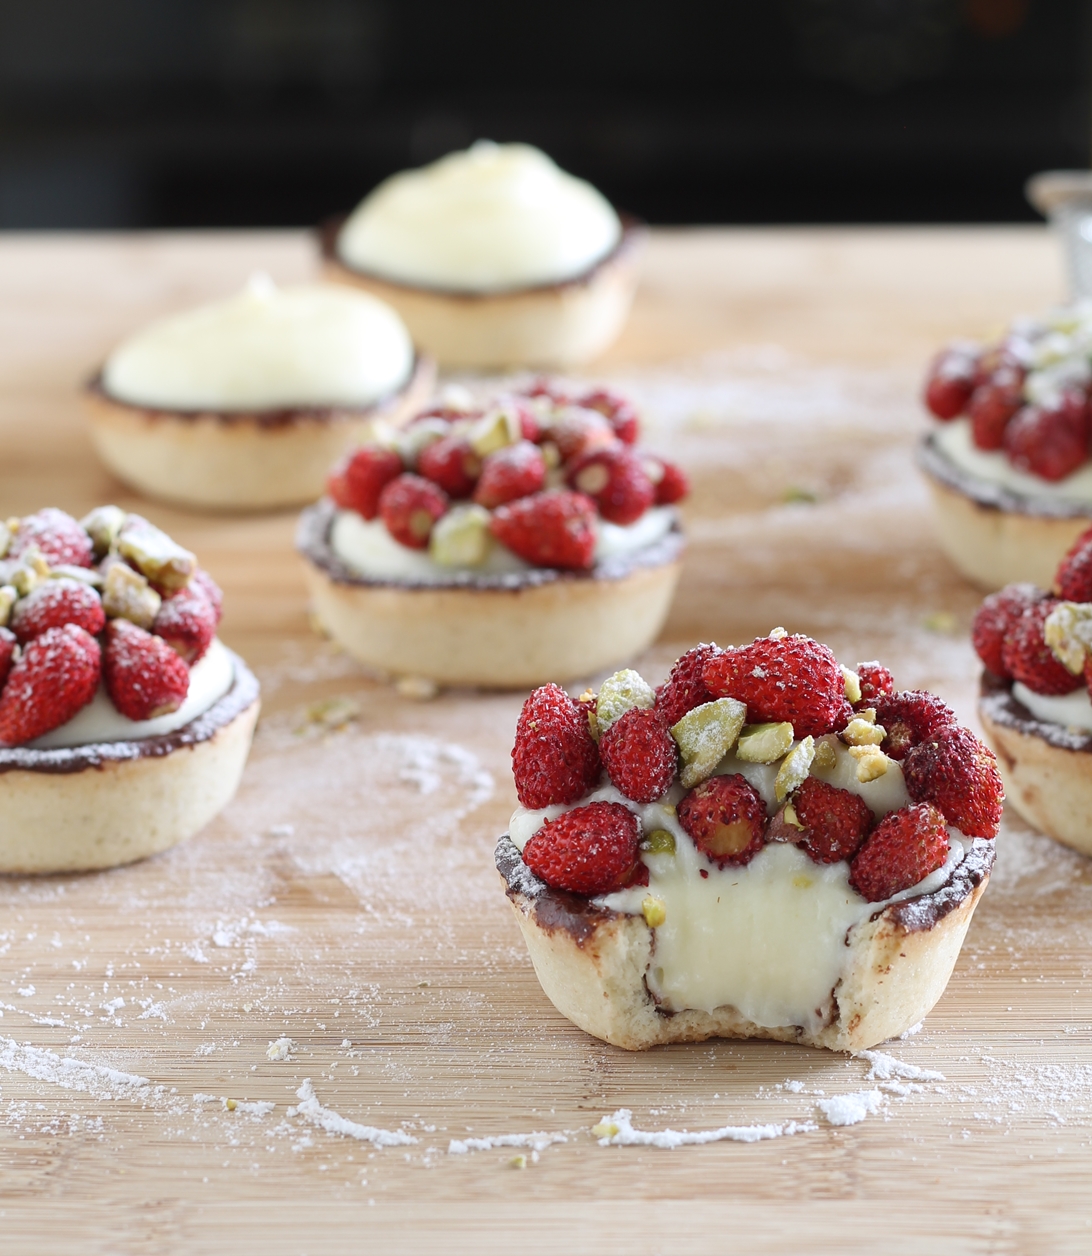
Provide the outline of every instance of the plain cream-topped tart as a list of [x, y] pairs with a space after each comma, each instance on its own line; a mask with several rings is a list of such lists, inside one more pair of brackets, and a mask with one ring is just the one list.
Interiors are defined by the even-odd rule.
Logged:
[[258, 683], [242, 661], [218, 640], [221, 592], [192, 554], [142, 517], [106, 505], [79, 522], [54, 507], [0, 524], [0, 873], [47, 873], [112, 867], [154, 854], [197, 833], [233, 798], [245, 764], [259, 710]]
[[617, 337], [629, 312], [637, 282], [637, 259], [643, 232], [634, 222], [624, 222], [601, 194], [589, 184], [562, 171], [540, 150], [524, 144], [496, 144], [483, 141], [423, 168], [400, 173], [379, 184], [344, 222], [324, 232], [322, 242], [328, 277], [369, 290], [399, 310], [417, 343], [446, 367], [479, 369], [530, 366], [554, 369], [579, 365], [597, 356]]
[[636, 671], [621, 671], [575, 700], [555, 684], [534, 690], [520, 713], [512, 756], [518, 806], [495, 857], [543, 990], [560, 1012], [589, 1033], [628, 1050], [713, 1037], [759, 1037], [849, 1051], [864, 1050], [917, 1024], [942, 996], [991, 870], [1003, 796], [994, 756], [929, 692], [895, 690], [889, 671], [874, 661], [845, 669], [821, 643], [779, 630], [738, 649], [698, 645], [678, 659], [665, 684], [654, 690]]
[[116, 347], [87, 388], [92, 437], [102, 461], [127, 484], [151, 497], [202, 509], [255, 510], [298, 505], [320, 494], [328, 464], [367, 436], [377, 418], [397, 423], [428, 396], [435, 376], [430, 361], [417, 356], [407, 330], [394, 310], [369, 295], [332, 285], [276, 286], [267, 276], [255, 275], [237, 296], [157, 321]]
[[475, 397], [455, 388], [400, 430], [389, 430], [342, 461], [329, 476], [326, 497], [303, 514], [297, 539], [319, 625], [360, 661], [390, 675], [452, 685], [525, 688], [554, 676], [573, 679], [625, 661], [649, 645], [663, 626], [678, 578], [683, 541], [676, 505], [688, 490], [686, 478], [673, 463], [635, 448], [639, 423], [632, 403], [616, 393], [541, 380]]

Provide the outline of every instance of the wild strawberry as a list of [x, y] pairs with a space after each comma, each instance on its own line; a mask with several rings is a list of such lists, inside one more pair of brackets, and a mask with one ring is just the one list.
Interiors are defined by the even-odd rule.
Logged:
[[594, 501], [582, 494], [565, 490], [548, 490], [504, 504], [493, 513], [490, 528], [494, 537], [519, 557], [535, 566], [580, 570], [589, 569], [594, 563], [596, 514]]
[[729, 696], [745, 703], [749, 723], [791, 721], [796, 738], [817, 735], [844, 727], [849, 709], [845, 698], [844, 679], [840, 666], [830, 648], [802, 635], [758, 638], [750, 645], [725, 651], [712, 658], [703, 668], [703, 680], [715, 697]]
[[197, 567], [190, 579], [190, 586], [198, 588], [206, 597], [213, 609], [215, 616], [216, 626], [218, 627], [222, 617], [223, 593], [219, 586], [205, 570]]
[[172, 713], [181, 707], [188, 693], [190, 674], [185, 663], [167, 642], [124, 619], [113, 619], [108, 626], [102, 665], [103, 681], [110, 699], [121, 714], [130, 720], [141, 721]]
[[427, 548], [433, 525], [448, 509], [448, 498], [441, 488], [429, 480], [417, 475], [406, 473], [389, 482], [379, 497], [379, 513], [391, 536], [404, 546], [416, 549]]
[[830, 863], [851, 859], [873, 826], [872, 812], [860, 796], [822, 781], [809, 775], [793, 794], [792, 804], [798, 820], [804, 827], [796, 841], [816, 863]]
[[576, 404], [583, 408], [596, 411], [606, 417], [612, 428], [616, 437], [627, 445], [634, 445], [637, 441], [639, 433], [639, 420], [636, 408], [630, 400], [619, 393], [606, 389], [598, 389], [579, 396]]
[[713, 776], [689, 791], [677, 805], [677, 817], [681, 826], [699, 849], [720, 866], [747, 864], [765, 845], [766, 807], [763, 799], [741, 774]]
[[0, 696], [0, 745], [17, 746], [41, 736], [66, 723], [94, 698], [100, 678], [101, 652], [97, 641], [82, 628], [72, 624], [49, 629], [27, 644], [20, 659], [12, 666]]
[[539, 447], [525, 439], [489, 455], [485, 460], [473, 496], [474, 501], [491, 510], [505, 503], [537, 492], [543, 488], [546, 475], [545, 459]]
[[191, 583], [171, 596], [163, 600], [151, 628], [152, 633], [164, 640], [190, 666], [203, 657], [216, 634], [217, 624], [216, 611], [201, 587], [191, 579]]
[[875, 701], [876, 723], [887, 731], [881, 749], [891, 758], [901, 761], [912, 747], [941, 729], [958, 723], [954, 711], [937, 696], [927, 691], [904, 690], [888, 694], [883, 694]]
[[942, 812], [949, 823], [957, 827], [968, 837], [995, 838], [1001, 818], [1004, 790], [993, 753], [966, 728], [953, 726], [941, 730], [910, 750], [902, 764], [907, 790], [915, 802], [930, 801]]
[[594, 498], [603, 519], [622, 526], [633, 523], [651, 506], [655, 498], [655, 488], [645, 471], [641, 459], [623, 444], [586, 453], [569, 468], [566, 478], [569, 486]]
[[606, 448], [618, 442], [609, 422], [599, 412], [568, 406], [546, 431], [546, 439], [553, 442], [557, 447], [562, 462], [571, 462], [596, 449]]
[[1079, 602], [1092, 602], [1092, 527], [1081, 534], [1073, 544], [1059, 565], [1055, 579], [1055, 591], [1060, 599]]
[[525, 396], [517, 394], [510, 394], [499, 397], [499, 403], [502, 408], [514, 411], [519, 421], [522, 439], [534, 443], [539, 442], [543, 436], [543, 431], [534, 411]]
[[973, 391], [977, 355], [961, 347], [954, 346], [938, 354], [931, 365], [924, 396], [925, 404], [935, 417], [945, 421], [953, 419], [963, 413]]
[[986, 597], [976, 613], [972, 625], [972, 644], [988, 670], [999, 677], [1007, 678], [1011, 676], [1003, 661], [1003, 641], [1017, 621], [1030, 606], [1049, 595], [1031, 583], [1009, 584], [1000, 591]]
[[355, 511], [368, 520], [375, 519], [379, 512], [378, 501], [384, 487], [402, 473], [403, 465], [397, 453], [373, 444], [362, 446], [346, 456], [334, 467], [327, 478], [326, 489], [328, 496], [341, 508]]
[[558, 406], [573, 404], [573, 396], [572, 389], [560, 381], [544, 376], [540, 376], [533, 379], [518, 390], [519, 395], [534, 398], [544, 398]]
[[656, 455], [644, 455], [642, 461], [646, 473], [654, 485], [655, 493], [654, 501], [656, 505], [667, 505], [674, 504], [687, 496], [691, 490], [688, 476], [680, 467]]
[[862, 707], [873, 707], [881, 694], [890, 694], [894, 688], [892, 673], [877, 661], [858, 663], [855, 669], [860, 683], [861, 698], [857, 706]]
[[1013, 622], [1004, 637], [1002, 645], [1002, 673], [1025, 685], [1034, 692], [1045, 695], [1063, 695], [1074, 691], [1083, 685], [1082, 677], [1073, 675], [1055, 657], [1044, 637], [1045, 620], [1057, 603], [1054, 598], [1045, 597], [1028, 606]]
[[105, 616], [101, 599], [95, 589], [79, 580], [68, 578], [46, 580], [16, 603], [11, 620], [11, 629], [22, 644], [50, 629], [72, 622], [93, 636], [97, 635], [105, 626]]
[[1088, 458], [1088, 439], [1087, 402], [1084, 394], [1074, 390], [1066, 393], [1061, 401], [1050, 409], [1025, 405], [1005, 427], [1004, 446], [1013, 465], [1018, 469], [1051, 481], [1061, 480], [1077, 469]]
[[0, 628], [0, 688], [1, 690], [10, 671], [17, 642], [15, 635], [8, 628]]
[[595, 787], [600, 778], [600, 761], [598, 749], [591, 735], [586, 711], [557, 685], [550, 684], [533, 691], [525, 701], [518, 720], [512, 758], [516, 791], [522, 806], [531, 809], [574, 802]]
[[70, 565], [90, 568], [93, 561], [93, 545], [90, 537], [78, 521], [59, 509], [47, 507], [32, 515], [22, 518], [11, 542], [7, 555], [8, 559], [17, 559], [36, 547], [51, 566]]
[[716, 697], [705, 684], [703, 677], [703, 668], [711, 660], [723, 652], [715, 645], [701, 644], [685, 652], [674, 664], [666, 682], [657, 689], [655, 708], [666, 726], [670, 729], [688, 712], [698, 706], [711, 701]]
[[976, 387], [970, 399], [967, 412], [971, 422], [973, 443], [981, 450], [998, 450], [1004, 447], [1005, 431], [1009, 422], [1023, 405], [1024, 372], [1020, 367], [1006, 366], [998, 370], [985, 382]]
[[931, 803], [918, 803], [887, 814], [868, 837], [851, 863], [849, 882], [868, 902], [879, 902], [916, 885], [946, 862], [950, 843], [944, 816]]
[[674, 780], [678, 763], [678, 752], [675, 742], [655, 710], [631, 708], [614, 721], [600, 739], [599, 748], [600, 757], [611, 781], [625, 796], [636, 802], [649, 803], [663, 796]]
[[466, 438], [458, 435], [451, 435], [434, 442], [423, 449], [418, 457], [417, 470], [420, 475], [438, 485], [452, 498], [459, 499], [470, 496], [482, 469], [482, 459], [471, 447]]
[[597, 802], [562, 813], [554, 820], [546, 823], [527, 843], [523, 851], [524, 862], [533, 873], [555, 888], [586, 896], [605, 894], [624, 887], [631, 882], [638, 863], [638, 822], [636, 816], [620, 803]]

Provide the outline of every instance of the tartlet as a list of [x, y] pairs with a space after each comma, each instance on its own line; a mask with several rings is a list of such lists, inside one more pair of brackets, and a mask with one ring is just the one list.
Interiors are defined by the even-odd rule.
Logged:
[[242, 660], [217, 640], [221, 593], [192, 555], [144, 519], [104, 506], [80, 523], [53, 507], [0, 526], [0, 873], [52, 873], [107, 868], [150, 856], [196, 834], [232, 799], [245, 764], [259, 710], [259, 685]]
[[299, 505], [316, 497], [330, 462], [367, 437], [377, 419], [397, 423], [425, 400], [434, 385], [434, 365], [416, 352], [397, 314], [373, 298], [330, 285], [277, 289], [267, 278], [256, 275], [239, 296], [157, 322], [117, 347], [84, 391], [93, 441], [100, 458], [121, 480], [148, 496], [199, 509], [251, 511]]
[[572, 679], [624, 661], [649, 645], [663, 626], [679, 574], [683, 539], [675, 505], [688, 489], [682, 472], [664, 459], [634, 451], [638, 424], [632, 405], [612, 392], [571, 391], [557, 382], [540, 381], [475, 402], [468, 396], [450, 397], [397, 431], [358, 450], [330, 473], [327, 496], [304, 513], [296, 536], [318, 624], [356, 658], [383, 673], [443, 684], [503, 688], [532, 686], [554, 675]]
[[478, 143], [466, 152], [452, 154], [423, 169], [394, 175], [371, 193], [347, 219], [330, 225], [320, 235], [327, 278], [366, 289], [398, 309], [418, 344], [449, 368], [488, 369], [521, 366], [560, 370], [582, 364], [601, 354], [622, 330], [635, 294], [644, 229], [636, 220], [620, 217], [593, 187], [560, 171], [543, 153], [527, 145]]
[[495, 858], [543, 990], [557, 1009], [584, 1031], [633, 1051], [669, 1042], [758, 1037], [846, 1051], [864, 1050], [919, 1023], [944, 992], [974, 910], [989, 879], [1002, 803], [1001, 782], [991, 755], [933, 694], [893, 690], [890, 674], [875, 662], [841, 669], [825, 646], [779, 629], [744, 648], [696, 647], [677, 661], [666, 684], [654, 691], [634, 672], [621, 672], [575, 700], [553, 685], [532, 692], [517, 724], [513, 769], [520, 803]]

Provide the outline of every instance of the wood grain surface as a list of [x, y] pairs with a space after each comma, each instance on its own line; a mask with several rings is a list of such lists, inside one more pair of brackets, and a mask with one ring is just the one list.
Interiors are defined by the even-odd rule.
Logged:
[[[589, 1038], [561, 1019], [541, 994], [491, 862], [514, 801], [507, 759], [520, 696], [448, 693], [427, 704], [403, 700], [310, 633], [289, 514], [243, 520], [196, 516], [139, 502], [96, 465], [81, 417], [78, 386], [117, 339], [156, 314], [231, 291], [259, 267], [285, 282], [314, 273], [314, 247], [302, 233], [0, 238], [0, 480], [3, 516], [54, 503], [78, 515], [104, 499], [139, 508], [197, 552], [227, 592], [223, 638], [249, 660], [264, 684], [264, 716], [239, 798], [200, 838], [153, 861], [96, 876], [0, 881], [0, 1250], [17, 1252], [631, 1251], [1031, 1253], [1092, 1250], [1092, 1054], [1092, 866], [1006, 818], [996, 870], [947, 993], [918, 1034], [884, 1048], [901, 1066], [770, 1044], [717, 1042], [628, 1054]], [[636, 309], [624, 337], [592, 374], [633, 389], [647, 416], [649, 444], [679, 458], [694, 474], [685, 575], [665, 635], [639, 664], [654, 681], [695, 639], [741, 642], [778, 624], [824, 637], [846, 663], [880, 656], [904, 685], [935, 687], [971, 722], [977, 668], [965, 634], [979, 595], [952, 572], [935, 546], [911, 451], [924, 425], [915, 396], [925, 360], [946, 337], [984, 335], [1063, 296], [1059, 257], [1044, 230], [655, 231]], [[623, 1107], [644, 1132], [765, 1126], [765, 1140], [677, 1147], [600, 1147], [589, 1128]], [[879, 1088], [878, 1110], [856, 1126], [831, 1127], [819, 1100]], [[535, 1133], [566, 1141], [454, 1153], [451, 1141]]]

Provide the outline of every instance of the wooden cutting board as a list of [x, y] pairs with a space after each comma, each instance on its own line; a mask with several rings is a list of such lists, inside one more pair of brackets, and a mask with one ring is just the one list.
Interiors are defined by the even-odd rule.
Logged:
[[[1092, 1163], [1092, 866], [1007, 818], [996, 871], [946, 995], [920, 1031], [871, 1062], [774, 1044], [715, 1042], [630, 1055], [587, 1037], [559, 1017], [541, 994], [491, 862], [514, 801], [507, 760], [520, 695], [446, 694], [427, 704], [401, 699], [310, 633], [289, 514], [232, 520], [143, 505], [96, 465], [82, 422], [77, 387], [117, 339], [156, 314], [234, 290], [257, 268], [287, 282], [314, 273], [313, 243], [300, 233], [133, 236], [10, 236], [0, 241], [0, 482], [4, 515], [56, 504], [78, 515], [104, 499], [139, 508], [199, 553], [228, 595], [223, 637], [250, 660], [264, 684], [264, 716], [239, 798], [200, 838], [153, 861], [96, 876], [0, 881], [0, 1242], [5, 1252], [275, 1252], [564, 1249], [594, 1252], [1088, 1251], [1092, 1246], [1087, 1180]], [[664, 637], [639, 664], [653, 681], [694, 640], [743, 641], [778, 624], [824, 637], [848, 663], [881, 656], [904, 686], [933, 686], [972, 721], [976, 671], [966, 632], [979, 595], [950, 571], [933, 542], [912, 449], [925, 424], [915, 400], [925, 360], [949, 336], [982, 336], [1063, 296], [1059, 259], [1044, 230], [1034, 229], [654, 231], [638, 304], [624, 337], [592, 375], [631, 388], [647, 413], [648, 443], [682, 460], [694, 476], [686, 572]], [[590, 1127], [623, 1108], [641, 1132], [743, 1129], [746, 1139], [676, 1147], [600, 1147]], [[878, 1088], [878, 1111], [850, 1128], [827, 1124], [819, 1100]], [[521, 1144], [460, 1152], [457, 1144], [509, 1135]]]

